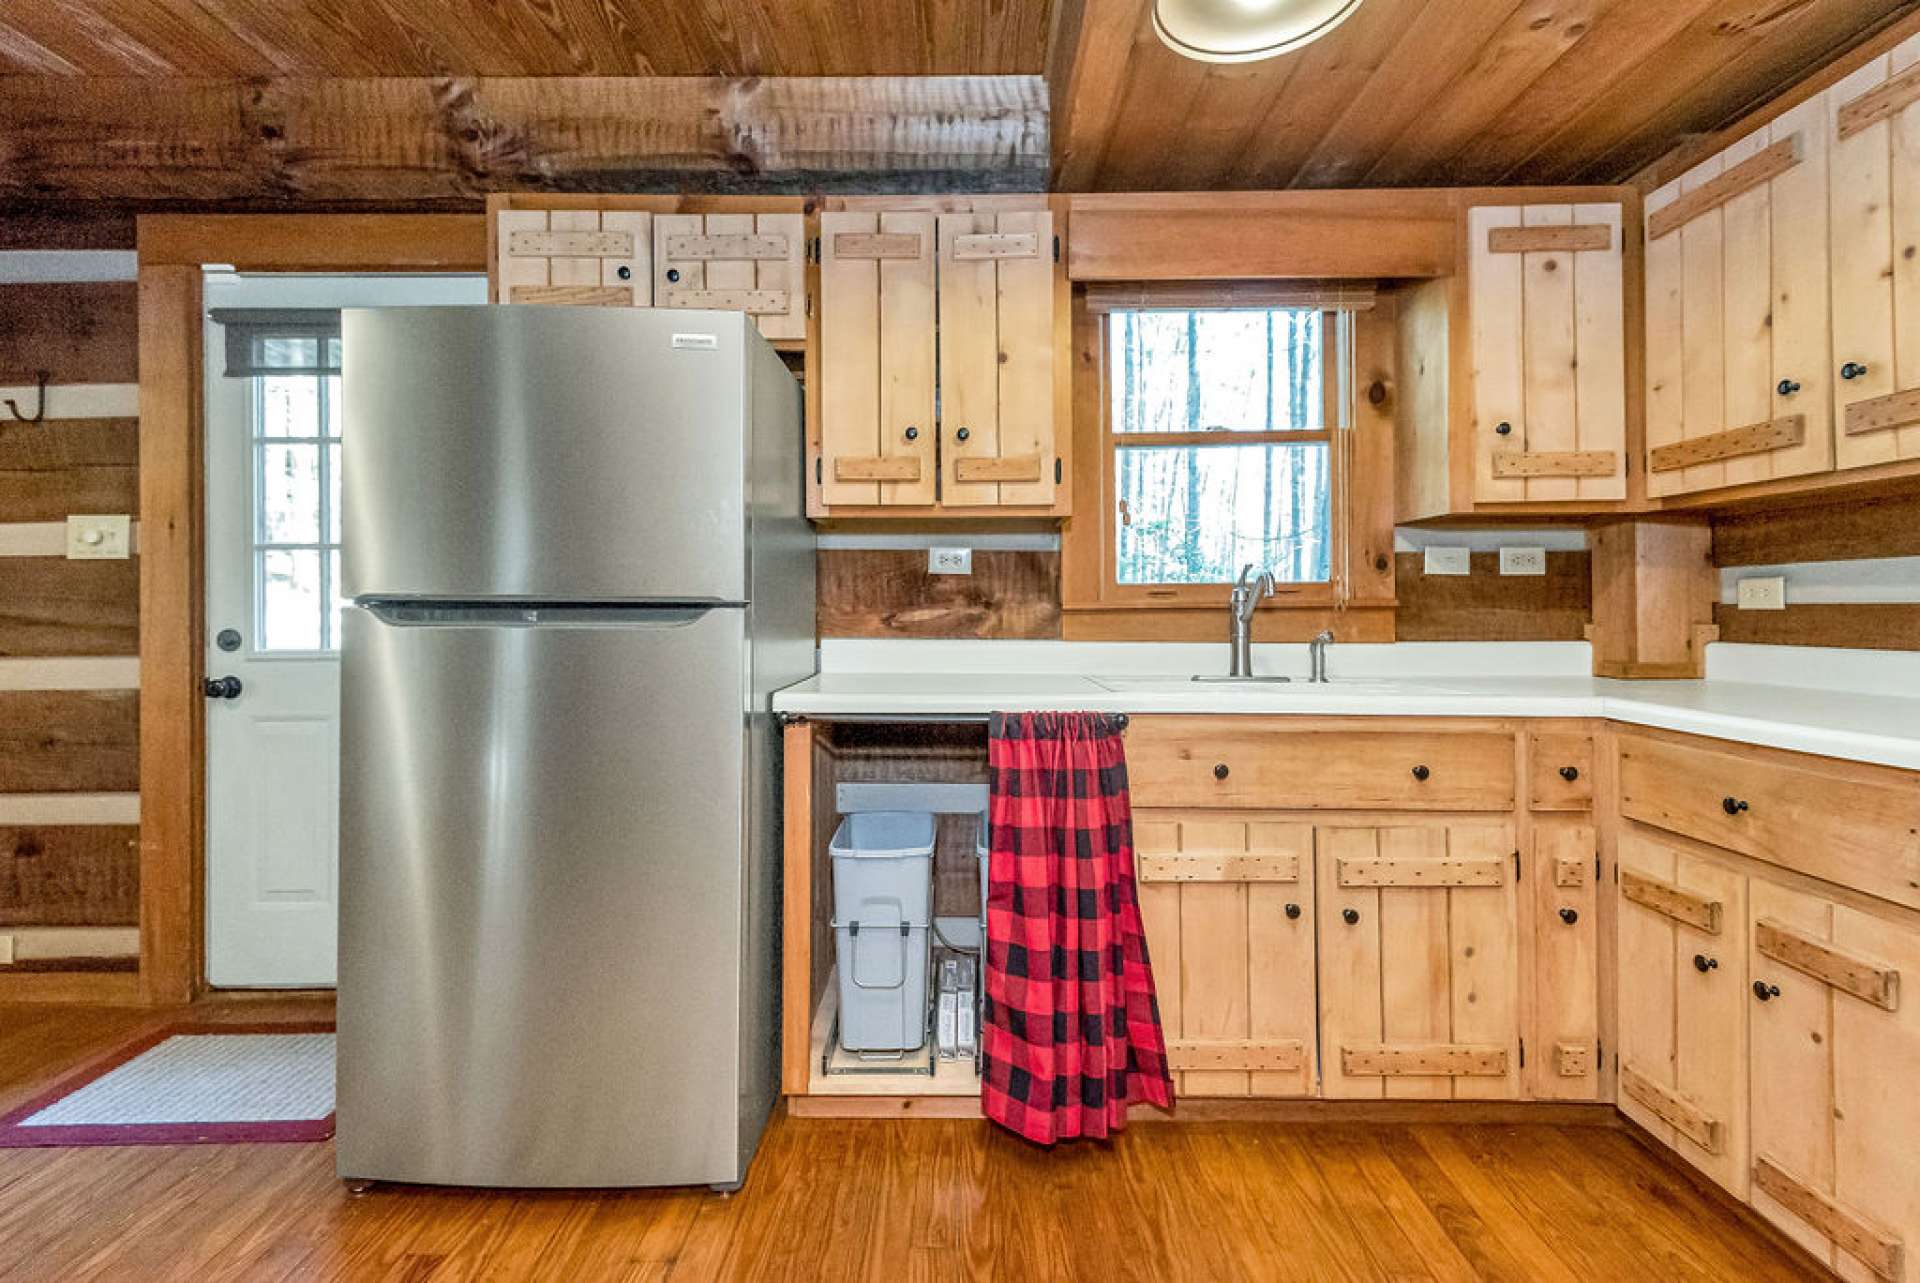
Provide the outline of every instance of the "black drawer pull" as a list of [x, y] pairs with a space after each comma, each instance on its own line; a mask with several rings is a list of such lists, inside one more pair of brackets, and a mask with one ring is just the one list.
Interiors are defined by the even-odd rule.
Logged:
[[1842, 365], [1839, 372], [1842, 379], [1850, 381], [1863, 376], [1868, 372], [1868, 367], [1862, 363], [1850, 361]]
[[1736, 816], [1749, 810], [1749, 805], [1747, 801], [1728, 796], [1722, 799], [1723, 810], [1730, 816]]
[[1755, 980], [1752, 985], [1752, 989], [1756, 998], [1761, 1002], [1765, 1002], [1779, 996], [1781, 992], [1778, 986], [1759, 980]]
[[1212, 774], [1216, 780], [1223, 780], [1227, 779], [1230, 773], [1229, 766], [1225, 763], [1217, 763], [1213, 768]]
[[1570, 907], [1565, 907], [1558, 911], [1559, 916], [1563, 922], [1569, 925], [1575, 924], [1578, 920], [1578, 911]]
[[1342, 917], [1345, 922], [1350, 925], [1355, 924], [1359, 921], [1360, 914], [1356, 909], [1350, 908], [1342, 909]]
[[1428, 767], [1424, 764], [1412, 766], [1411, 773], [1413, 778], [1419, 781], [1424, 781], [1428, 779], [1431, 773]]
[[1287, 903], [1284, 907], [1285, 916], [1290, 919], [1297, 920], [1301, 915], [1302, 910], [1300, 905], [1296, 903]]
[[1693, 961], [1694, 968], [1703, 974], [1718, 967], [1718, 960], [1702, 954], [1695, 954]]
[[1778, 383], [1776, 388], [1777, 394], [1783, 397], [1789, 396], [1801, 390], [1801, 383], [1789, 379], [1782, 378]]
[[1502, 436], [1507, 436], [1511, 434], [1513, 430], [1511, 423], [1502, 421], [1495, 426], [1495, 433]]
[[1576, 781], [1579, 777], [1580, 773], [1577, 767], [1568, 765], [1559, 768], [1559, 774], [1564, 781], [1571, 782]]
[[903, 433], [905, 440], [910, 442], [917, 440], [919, 433], [917, 426], [908, 426]]

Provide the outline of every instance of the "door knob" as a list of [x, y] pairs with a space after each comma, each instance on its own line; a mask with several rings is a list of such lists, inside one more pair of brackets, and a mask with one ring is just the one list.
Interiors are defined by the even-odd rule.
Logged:
[[1290, 919], [1298, 919], [1301, 915], [1301, 908], [1299, 904], [1295, 903], [1287, 903], [1284, 907], [1285, 916]]
[[1801, 386], [1799, 382], [1783, 378], [1777, 384], [1776, 391], [1781, 397], [1789, 396], [1801, 390]]
[[1723, 810], [1730, 816], [1736, 816], [1750, 809], [1747, 801], [1728, 796], [1722, 799]]
[[1424, 781], [1428, 779], [1430, 775], [1430, 769], [1425, 765], [1415, 765], [1411, 770], [1412, 777], [1419, 781]]
[[1718, 967], [1718, 960], [1702, 954], [1695, 954], [1693, 964], [1697, 970], [1703, 974]]
[[1851, 381], [1865, 375], [1868, 371], [1868, 367], [1862, 363], [1850, 361], [1842, 365], [1839, 372], [1842, 379]]
[[1577, 781], [1580, 773], [1578, 768], [1574, 766], [1563, 766], [1558, 772], [1562, 779], [1569, 782]]
[[218, 678], [206, 679], [204, 683], [204, 694], [210, 698], [231, 700], [236, 698], [242, 693], [243, 685], [238, 676], [229, 675]]
[[1575, 924], [1578, 920], [1578, 911], [1570, 907], [1565, 907], [1558, 911], [1559, 916], [1563, 922], [1569, 925]]
[[1765, 1002], [1780, 995], [1781, 991], [1777, 985], [1770, 984], [1761, 980], [1755, 980], [1752, 985], [1752, 989], [1756, 998], [1760, 1001]]

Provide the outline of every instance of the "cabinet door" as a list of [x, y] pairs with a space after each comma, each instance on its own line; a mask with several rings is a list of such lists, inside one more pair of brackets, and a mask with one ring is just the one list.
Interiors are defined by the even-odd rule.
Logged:
[[1055, 482], [1055, 289], [1051, 212], [1029, 210], [940, 214], [939, 219], [939, 378], [941, 409], [942, 504], [949, 507], [1042, 506], [1053, 503]]
[[649, 212], [589, 209], [503, 209], [496, 215], [493, 275], [494, 297], [500, 303], [648, 306], [652, 303], [651, 220]]
[[1529, 1091], [1539, 1099], [1592, 1099], [1597, 1095], [1599, 1053], [1596, 872], [1597, 834], [1592, 824], [1579, 819], [1536, 819], [1530, 873], [1534, 953], [1533, 1053], [1528, 1064]]
[[1477, 502], [1617, 500], [1625, 497], [1625, 395], [1621, 208], [1618, 204], [1475, 207], [1468, 212]]
[[1802, 104], [1646, 198], [1647, 400], [1650, 493], [1657, 495], [1685, 493], [1828, 470], [1833, 460], [1827, 350], [1829, 329], [1827, 257], [1818, 250], [1827, 241], [1827, 108], [1824, 98]]
[[1519, 1094], [1518, 948], [1512, 829], [1509, 825], [1464, 822], [1415, 826], [1321, 827], [1316, 837], [1321, 938], [1321, 1049], [1324, 1092], [1329, 1097], [1513, 1098]]
[[804, 266], [804, 223], [800, 213], [664, 214], [654, 217], [654, 302], [660, 307], [747, 311], [763, 335], [770, 340], [803, 340], [806, 333], [806, 284]]
[[1882, 996], [1869, 999], [1850, 987], [1833, 989], [1833, 1028], [1835, 1145], [1836, 1269], [1847, 1279], [1893, 1278], [1898, 1283], [1920, 1283], [1920, 1111], [1920, 1091], [1915, 1091], [1914, 1068], [1920, 1065], [1920, 998], [1899, 992], [1920, 977], [1920, 930], [1838, 904], [1834, 909], [1833, 944], [1858, 966], [1881, 973]]
[[1315, 1091], [1315, 973], [1313, 829], [1309, 825], [1236, 818], [1229, 813], [1140, 812], [1135, 821], [1137, 883], [1159, 1008], [1179, 1093], [1190, 1096], [1312, 1096]]
[[820, 417], [822, 500], [828, 505], [931, 505], [936, 495], [934, 216], [924, 212], [823, 212], [820, 222]]
[[1839, 378], [1833, 383], [1839, 466], [1846, 468], [1920, 457], [1920, 256], [1912, 252], [1920, 242], [1920, 96], [1915, 93], [1912, 70], [1920, 61], [1920, 37], [1913, 37], [1838, 83], [1825, 95], [1832, 105], [1832, 167], [1833, 359]]

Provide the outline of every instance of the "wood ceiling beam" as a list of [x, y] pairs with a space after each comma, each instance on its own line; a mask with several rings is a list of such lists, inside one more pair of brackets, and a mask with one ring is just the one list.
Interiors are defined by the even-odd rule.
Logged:
[[443, 78], [172, 80], [0, 76], [0, 202], [84, 201], [158, 208], [472, 208], [492, 191], [834, 191], [1043, 190], [1049, 162], [1046, 90], [1039, 76], [815, 78]]

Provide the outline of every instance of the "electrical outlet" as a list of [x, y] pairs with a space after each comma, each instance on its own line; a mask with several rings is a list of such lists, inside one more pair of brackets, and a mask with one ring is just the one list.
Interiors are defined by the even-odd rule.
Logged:
[[1546, 553], [1543, 547], [1503, 547], [1499, 551], [1499, 571], [1502, 576], [1544, 576], [1546, 572]]
[[127, 559], [130, 555], [130, 518], [126, 515], [70, 515], [67, 520], [67, 559]]
[[933, 547], [928, 550], [928, 573], [934, 575], [971, 575], [971, 547]]
[[1785, 580], [1782, 576], [1742, 578], [1738, 582], [1737, 606], [1743, 610], [1785, 610]]
[[7, 934], [0, 934], [0, 965], [12, 965], [15, 960], [15, 939], [13, 935]]
[[1470, 549], [1464, 546], [1428, 546], [1424, 551], [1423, 572], [1427, 575], [1452, 575], [1461, 576], [1470, 574]]

